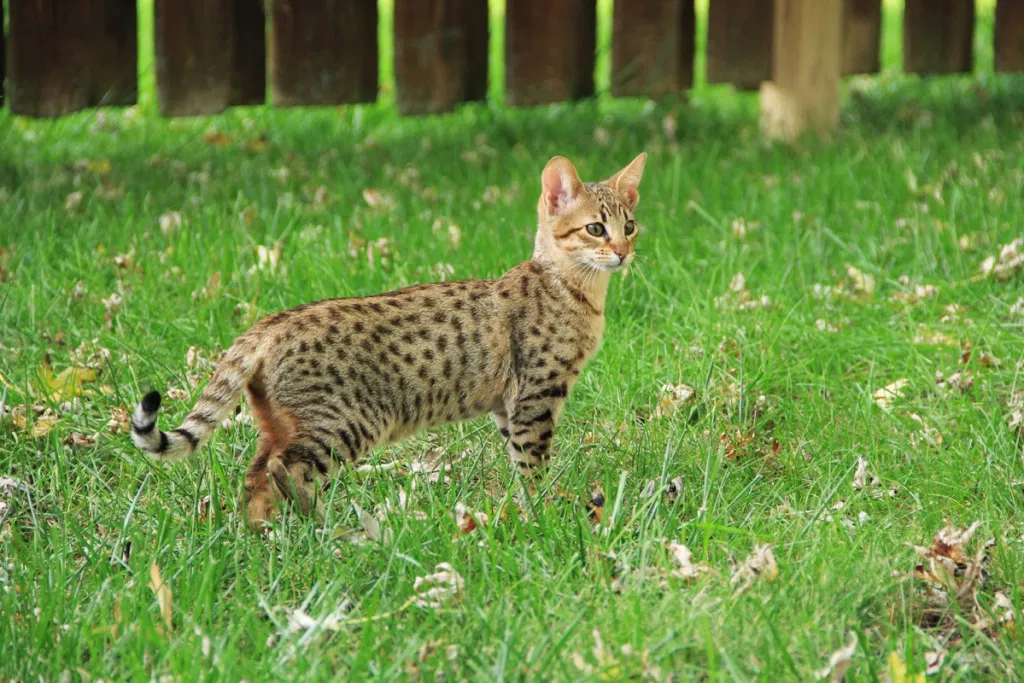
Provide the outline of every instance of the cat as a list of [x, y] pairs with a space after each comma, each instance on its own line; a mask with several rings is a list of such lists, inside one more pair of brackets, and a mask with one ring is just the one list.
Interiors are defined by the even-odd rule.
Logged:
[[260, 433], [255, 456], [246, 474], [242, 501], [249, 526], [264, 529], [288, 500], [304, 514], [323, 513], [318, 494], [342, 463], [356, 463], [372, 449], [435, 425], [491, 414], [519, 471], [532, 482], [549, 461], [555, 426], [564, 403], [585, 364], [596, 353], [604, 333], [606, 292], [611, 274], [630, 266], [638, 233], [634, 213], [647, 153], [643, 153], [606, 181], [583, 183], [570, 160], [556, 155], [542, 170], [534, 255], [497, 279], [427, 283], [379, 295], [324, 300], [268, 315], [239, 336], [223, 356], [204, 391], [181, 426], [166, 433], [155, 426], [162, 396], [155, 390], [145, 395], [132, 414], [131, 435], [135, 446], [159, 460], [182, 459], [196, 452], [245, 393]]

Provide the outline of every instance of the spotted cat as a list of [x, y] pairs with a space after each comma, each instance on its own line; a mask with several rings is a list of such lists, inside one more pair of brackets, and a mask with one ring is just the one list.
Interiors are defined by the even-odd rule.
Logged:
[[642, 153], [627, 166], [604, 182], [583, 183], [567, 158], [555, 156], [542, 171], [534, 255], [497, 279], [428, 283], [378, 295], [318, 301], [264, 317], [236, 339], [222, 359], [195, 406], [180, 427], [165, 433], [155, 426], [162, 396], [153, 390], [140, 401], [132, 417], [132, 439], [138, 448], [161, 460], [181, 459], [195, 453], [246, 393], [260, 432], [256, 453], [245, 477], [244, 500], [248, 522], [258, 529], [275, 517], [281, 503], [289, 499], [306, 515], [320, 510], [319, 494], [340, 465], [358, 462], [372, 449], [428, 427], [490, 413], [506, 443], [509, 455], [524, 475], [538, 475], [551, 456], [551, 445], [561, 408], [585, 364], [597, 350], [604, 333], [606, 292], [611, 274], [631, 264], [638, 231], [634, 216], [646, 154]]

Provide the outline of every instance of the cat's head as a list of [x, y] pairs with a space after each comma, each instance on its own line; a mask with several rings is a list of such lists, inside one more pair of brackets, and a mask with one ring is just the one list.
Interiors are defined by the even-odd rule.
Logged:
[[633, 214], [639, 200], [638, 189], [646, 160], [646, 153], [641, 153], [627, 166], [605, 181], [584, 184], [569, 159], [559, 156], [550, 159], [542, 174], [542, 190], [538, 205], [538, 231], [534, 256], [552, 261], [564, 268], [610, 272], [621, 270], [630, 264], [634, 257], [634, 245], [639, 231]]

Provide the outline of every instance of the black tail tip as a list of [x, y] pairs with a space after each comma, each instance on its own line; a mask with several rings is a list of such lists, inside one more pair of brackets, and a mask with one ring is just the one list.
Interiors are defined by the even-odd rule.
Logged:
[[141, 403], [143, 410], [147, 413], [154, 413], [158, 411], [161, 405], [161, 394], [157, 391], [154, 390], [146, 394], [143, 398]]

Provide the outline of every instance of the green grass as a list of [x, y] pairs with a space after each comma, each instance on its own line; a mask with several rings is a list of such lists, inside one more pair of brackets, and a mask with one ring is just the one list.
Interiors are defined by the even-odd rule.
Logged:
[[[1019, 610], [1024, 569], [1024, 467], [1006, 403], [1022, 386], [1024, 320], [1010, 312], [1023, 282], [975, 278], [981, 261], [1021, 234], [1020, 199], [1024, 194], [1024, 83], [988, 74], [930, 81], [900, 77], [889, 68], [883, 76], [855, 82], [844, 102], [842, 127], [829, 143], [764, 144], [757, 133], [756, 99], [700, 87], [685, 108], [605, 99], [528, 111], [474, 104], [445, 117], [398, 119], [388, 105], [297, 111], [251, 108], [199, 120], [157, 120], [149, 91], [137, 112], [84, 113], [51, 123], [0, 116], [0, 241], [7, 278], [0, 286], [0, 372], [11, 382], [5, 405], [51, 407], [60, 421], [37, 439], [7, 416], [0, 426], [0, 475], [24, 482], [28, 491], [0, 491], [9, 508], [0, 534], [0, 678], [66, 680], [350, 678], [565, 679], [640, 676], [645, 662], [676, 679], [807, 680], [855, 633], [860, 641], [849, 674], [855, 680], [885, 679], [893, 651], [921, 672], [926, 651], [948, 646], [943, 679], [1007, 680], [1024, 664], [1019, 626], [976, 631], [953, 608], [939, 620], [924, 618], [921, 585], [897, 576], [920, 561], [908, 544], [927, 545], [946, 519], [960, 526], [980, 520], [979, 540], [997, 539], [978, 599], [985, 606], [1002, 590]], [[384, 450], [374, 459], [407, 462], [431, 449], [468, 454], [446, 485], [401, 472], [340, 476], [324, 528], [289, 516], [270, 541], [242, 533], [236, 499], [255, 435], [248, 427], [221, 433], [191, 461], [168, 467], [152, 463], [107, 426], [113, 409], [128, 408], [149, 388], [189, 387], [188, 349], [211, 355], [247, 327], [243, 303], [260, 315], [319, 298], [374, 293], [436, 278], [438, 264], [450, 264], [456, 277], [494, 277], [530, 255], [540, 169], [552, 154], [567, 154], [589, 180], [624, 166], [641, 149], [651, 154], [641, 190], [639, 266], [611, 285], [605, 341], [569, 400], [555, 443], [554, 487], [584, 499], [599, 488], [606, 498], [603, 522], [595, 527], [582, 508], [549, 500], [470, 534], [459, 533], [451, 516], [457, 501], [496, 517], [513, 480], [499, 437], [486, 420], [448, 427]], [[75, 365], [73, 350], [93, 339], [111, 354], [77, 408], [27, 395], [48, 353], [56, 371]], [[360, 523], [350, 501], [371, 512], [411, 488], [411, 504], [427, 516], [388, 515], [393, 543], [349, 543]], [[449, 562], [465, 580], [464, 595], [437, 611], [411, 605], [414, 580]], [[728, 564], [763, 543], [771, 543], [780, 573], [734, 596]], [[322, 618], [347, 600], [352, 605], [337, 632], [279, 634], [287, 607]], [[816, 297], [816, 286], [847, 281], [847, 263], [874, 277], [878, 287], [870, 298]], [[674, 539], [718, 572], [691, 582], [665, 576], [676, 567], [664, 544]], [[745, 311], [716, 304], [738, 271], [772, 306]], [[667, 417], [653, 417], [664, 384], [695, 386], [697, 402]], [[165, 634], [148, 572], [155, 562], [173, 593], [173, 629]], [[864, 457], [891, 497], [852, 488], [857, 458]], [[939, 292], [913, 305], [892, 300], [904, 275]], [[902, 377], [910, 382], [889, 413], [872, 403], [875, 390]], [[971, 372], [974, 388], [962, 394], [936, 388], [935, 373]], [[256, 245], [280, 245], [285, 273], [257, 269]], [[685, 482], [679, 499], [642, 496], [649, 480]], [[733, 458], [719, 435], [754, 431], [757, 441]], [[922, 328], [973, 346], [967, 362], [959, 345], [914, 343]], [[369, 263], [365, 242], [392, 239], [389, 261]], [[163, 426], [183, 417], [198, 390], [186, 400], [167, 400]], [[365, 188], [377, 188], [396, 202], [387, 210], [366, 206]], [[164, 235], [159, 217], [180, 211], [182, 228]], [[104, 299], [117, 291], [125, 303], [106, 321]], [[99, 437], [91, 447], [65, 444], [75, 432]], [[223, 148], [202, 142], [214, 128], [230, 140]], [[914, 415], [943, 437], [934, 448]], [[678, 139], [666, 139], [663, 121], [675, 117]], [[458, 248], [445, 237], [451, 223], [462, 229]], [[886, 65], [891, 68], [892, 23], [887, 19]], [[958, 320], [942, 322], [950, 305], [963, 307]], [[740, 240], [731, 226], [757, 226]], [[219, 273], [216, 295], [200, 292]], [[127, 253], [138, 269], [113, 263]], [[980, 350], [1002, 360], [985, 366]], [[264, 135], [265, 149], [244, 146]], [[594, 631], [606, 646], [596, 657]]]

